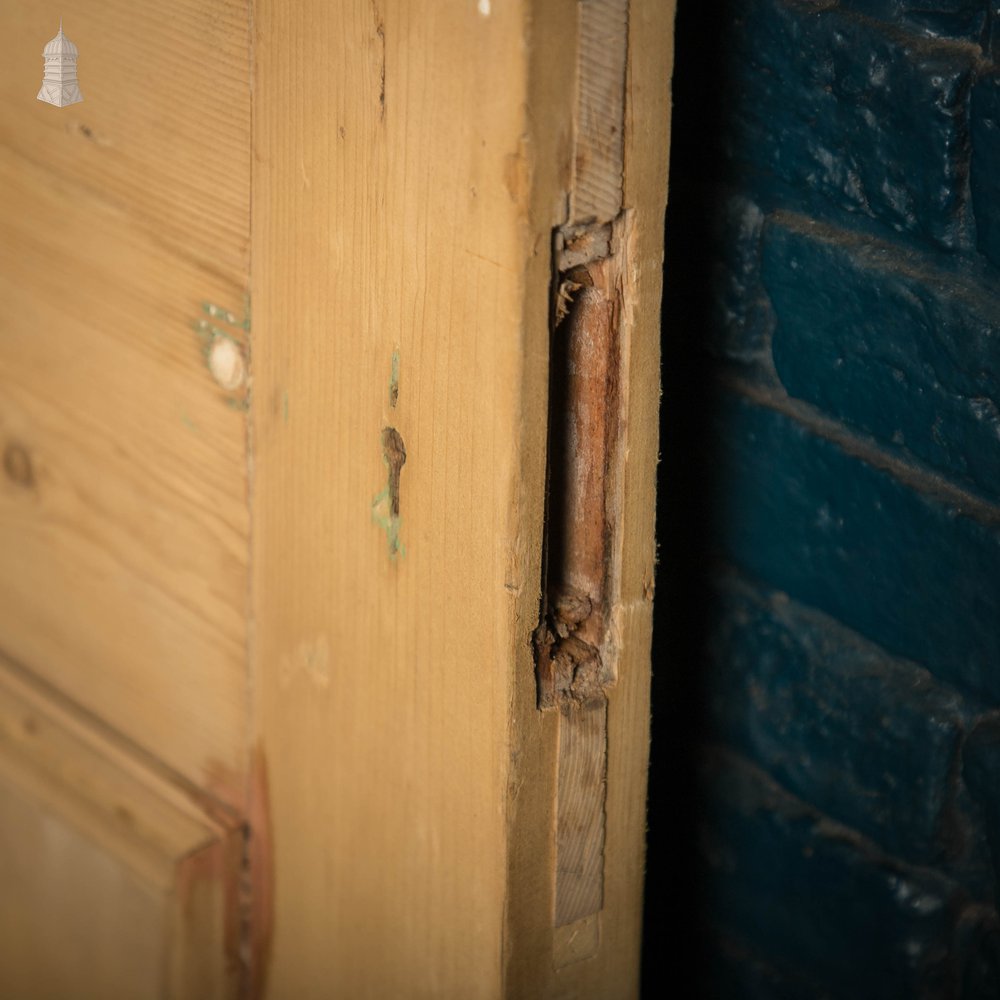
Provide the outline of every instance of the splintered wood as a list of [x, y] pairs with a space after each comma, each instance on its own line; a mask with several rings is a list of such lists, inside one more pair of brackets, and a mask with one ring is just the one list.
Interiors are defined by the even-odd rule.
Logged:
[[[627, 241], [624, 224], [586, 231], [557, 250], [557, 288], [551, 361], [549, 465], [549, 508], [547, 522], [547, 614], [536, 636], [540, 708], [547, 709], [571, 702], [579, 706], [604, 697], [604, 687], [616, 679], [616, 661], [610, 628], [617, 562], [614, 551], [618, 506], [614, 468], [621, 460], [622, 415], [620, 330], [622, 311], [621, 275]], [[587, 251], [598, 256], [588, 260]]]
[[[547, 533], [546, 611], [536, 635], [539, 708], [560, 710], [557, 803], [555, 927], [562, 927], [595, 914], [602, 908], [607, 754], [607, 689], [617, 676], [617, 642], [613, 627], [618, 561], [615, 553], [620, 506], [615, 469], [622, 459], [621, 326], [623, 253], [628, 244], [622, 224], [611, 235], [602, 228], [596, 240], [571, 240], [558, 256], [555, 324], [553, 333], [549, 457], [550, 494]], [[577, 263], [581, 242], [607, 255]]]
[[[622, 384], [624, 294], [628, 219], [623, 213], [623, 147], [629, 0], [584, 0], [579, 7], [579, 51], [573, 180], [568, 220], [554, 236], [552, 331], [550, 367], [549, 500], [546, 527], [545, 610], [535, 638], [539, 708], [559, 710], [554, 926], [561, 929], [586, 920], [588, 933], [556, 937], [556, 966], [588, 957], [599, 947], [599, 932], [591, 933], [594, 916], [603, 908], [608, 690], [617, 678], [617, 640], [613, 626], [618, 589], [621, 496], [619, 467], [623, 461], [624, 399]], [[560, 950], [559, 940], [588, 941], [587, 946]]]

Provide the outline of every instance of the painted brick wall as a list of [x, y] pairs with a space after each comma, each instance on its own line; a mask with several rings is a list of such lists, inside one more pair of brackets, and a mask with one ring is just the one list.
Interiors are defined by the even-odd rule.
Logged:
[[[702, 996], [767, 998], [1000, 998], [1000, 349], [1000, 2], [943, 0], [680, 0], [664, 331], [664, 396], [646, 973], [661, 975], [664, 941], [698, 966]], [[676, 937], [680, 913], [689, 914], [686, 934]]]

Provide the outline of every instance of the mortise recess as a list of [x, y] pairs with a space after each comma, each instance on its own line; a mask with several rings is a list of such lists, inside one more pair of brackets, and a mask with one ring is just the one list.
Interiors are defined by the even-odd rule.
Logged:
[[568, 220], [553, 233], [548, 473], [541, 616], [534, 637], [539, 709], [559, 712], [553, 913], [553, 962], [556, 968], [591, 957], [600, 948], [600, 913], [603, 907], [605, 820], [608, 743], [608, 694], [618, 677], [622, 490], [626, 417], [630, 274], [631, 214], [623, 208], [624, 141], [629, 0], [582, 0], [577, 6], [577, 69], [572, 182], [568, 195]]
[[550, 367], [549, 480], [543, 613], [535, 638], [539, 708], [548, 709], [568, 704], [581, 706], [601, 697], [616, 680], [618, 659], [614, 615], [619, 589], [620, 466], [623, 458], [624, 406], [622, 325], [624, 260], [629, 221], [626, 213], [612, 224], [557, 231], [554, 250], [556, 262], [552, 308], [553, 322]]
[[[539, 709], [559, 711], [559, 733], [556, 809], [556, 862], [553, 925], [571, 931], [556, 937], [555, 966], [587, 958], [599, 947], [599, 923], [594, 923], [603, 906], [608, 692], [617, 680], [619, 652], [616, 618], [620, 592], [621, 492], [627, 395], [623, 377], [627, 346], [626, 258], [630, 239], [630, 215], [625, 212], [612, 223], [560, 229], [554, 238], [547, 513], [545, 527], [545, 572], [541, 619], [534, 635]], [[573, 947], [560, 948], [559, 941], [571, 942]]]

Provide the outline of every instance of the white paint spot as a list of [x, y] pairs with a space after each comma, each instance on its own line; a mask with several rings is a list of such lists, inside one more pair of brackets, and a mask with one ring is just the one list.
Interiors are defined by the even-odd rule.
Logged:
[[491, 15], [491, 0], [478, 0], [478, 11], [482, 16], [487, 17]]
[[297, 676], [307, 677], [316, 688], [324, 689], [330, 686], [330, 650], [327, 635], [321, 634], [313, 639], [301, 641], [290, 655], [286, 654], [281, 657], [279, 668], [279, 676], [282, 688], [287, 688]]
[[241, 387], [245, 380], [246, 373], [243, 355], [237, 344], [227, 337], [217, 336], [211, 345], [208, 361], [209, 370], [219, 386], [228, 391], [232, 391]]

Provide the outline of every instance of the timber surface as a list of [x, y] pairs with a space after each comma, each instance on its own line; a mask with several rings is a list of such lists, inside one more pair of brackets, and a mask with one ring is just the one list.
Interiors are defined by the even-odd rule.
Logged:
[[622, 207], [624, 160], [624, 139], [622, 125], [622, 109], [625, 103], [626, 67], [629, 42], [629, 11], [631, 0], [579, 0], [579, 48], [577, 66], [577, 120], [570, 221], [575, 223], [610, 222], [617, 217]]
[[238, 877], [242, 837], [232, 824], [208, 816], [163, 778], [141, 766], [68, 710], [62, 709], [0, 661], [0, 914], [0, 995], [25, 1000], [68, 997], [95, 998], [112, 997], [222, 1000], [236, 995], [238, 927], [229, 920]]
[[[647, 0], [632, 3], [624, 147], [624, 208], [635, 210], [635, 254], [628, 277], [633, 341], [626, 362], [632, 408], [622, 491], [620, 631], [623, 677], [609, 700], [604, 910], [558, 934], [553, 926], [558, 714], [537, 712], [531, 642], [540, 596], [552, 230], [567, 222], [576, 98], [575, 0], [442, 6], [430, 0], [284, 4], [266, 0], [255, 7], [254, 227], [253, 592], [256, 725], [267, 770], [273, 826], [274, 916], [267, 995], [323, 997], [331, 980], [349, 996], [633, 997], [638, 993], [651, 614], [659, 313], [667, 156], [664, 142], [674, 5]], [[406, 463], [389, 462], [386, 428], [398, 434]]]
[[[505, 953], [505, 995], [563, 998], [637, 998], [642, 916], [646, 773], [648, 764], [650, 651], [655, 554], [654, 521], [658, 433], [660, 306], [662, 284], [663, 232], [669, 153], [665, 127], [669, 123], [675, 3], [658, 0], [631, 0], [629, 5], [628, 60], [624, 87], [625, 113], [622, 211], [629, 213], [627, 269], [624, 280], [623, 393], [627, 402], [621, 479], [613, 488], [622, 501], [614, 544], [620, 555], [612, 622], [619, 648], [618, 681], [608, 693], [603, 905], [599, 914], [554, 929], [553, 830], [555, 823], [559, 714], [537, 712], [533, 690], [516, 687], [512, 721], [513, 749], [517, 765], [512, 797]], [[537, 135], [557, 137], [564, 110], [552, 105], [549, 97], [558, 80], [575, 74], [579, 53], [548, 44], [576, 12], [576, 3], [539, 5], [533, 31], [539, 47], [534, 50], [529, 99]], [[546, 181], [558, 185], [565, 174], [555, 169], [550, 177], [538, 171], [534, 204], [540, 215], [553, 203]], [[528, 663], [518, 671], [530, 669], [530, 651], [520, 654]]]
[[[530, 638], [540, 602], [552, 230], [567, 222], [576, 102], [576, 0], [340, 0], [236, 2], [71, 0], [61, 13], [79, 52], [83, 104], [60, 110], [36, 101], [42, 46], [56, 31], [38, 6], [19, 2], [0, 10], [0, 611], [0, 649], [172, 770], [241, 807], [250, 745], [258, 747], [250, 806], [254, 964], [264, 997], [614, 997], [636, 996], [640, 934], [656, 434], [659, 295], [667, 152], [662, 142], [670, 68], [672, 3], [631, 0], [623, 207], [636, 213], [627, 462], [622, 493], [621, 680], [608, 700], [608, 779], [603, 908], [598, 915], [554, 929], [558, 713], [538, 713]], [[193, 324], [219, 306], [226, 331], [243, 339], [252, 248], [253, 382], [249, 429], [240, 394], [225, 394], [210, 378]], [[197, 931], [233, 904], [192, 895], [196, 919], [172, 928], [178, 982], [198, 982]], [[187, 866], [143, 862], [158, 886], [200, 886], [221, 861], [192, 849]], [[76, 855], [81, 873], [103, 871], [79, 896], [106, 891], [109, 867], [131, 871], [115, 841]], [[17, 844], [39, 837], [38, 782], [17, 784]], [[134, 927], [176, 919], [157, 902]]]
[[607, 750], [607, 702], [602, 697], [586, 705], [563, 704], [560, 709], [557, 789], [555, 927], [560, 928], [599, 913], [603, 903], [603, 884]]
[[[150, 0], [68, 0], [60, 8], [18, 1], [0, 6], [0, 505], [0, 649], [191, 781], [215, 788], [228, 802], [239, 802], [247, 743], [246, 640], [249, 525], [246, 468], [246, 414], [211, 379], [193, 323], [206, 318], [205, 302], [231, 313], [242, 336], [249, 261], [250, 111], [248, 12], [245, 0], [154, 2]], [[78, 48], [81, 103], [60, 109], [36, 100], [44, 45], [57, 31], [61, 13], [67, 34]]]
[[515, 503], [522, 421], [524, 271], [536, 238], [545, 256], [548, 236], [527, 224], [533, 151], [525, 145], [525, 2], [441, 4], [438, 0], [359, 0], [341, 3], [261, 1], [255, 6], [254, 229], [253, 571], [258, 722], [270, 790], [274, 843], [274, 929], [266, 992], [272, 997], [422, 997], [492, 998], [500, 995], [507, 841], [508, 716], [515, 677], [511, 646], [520, 602], [538, 598], [538, 576], [526, 577]]

